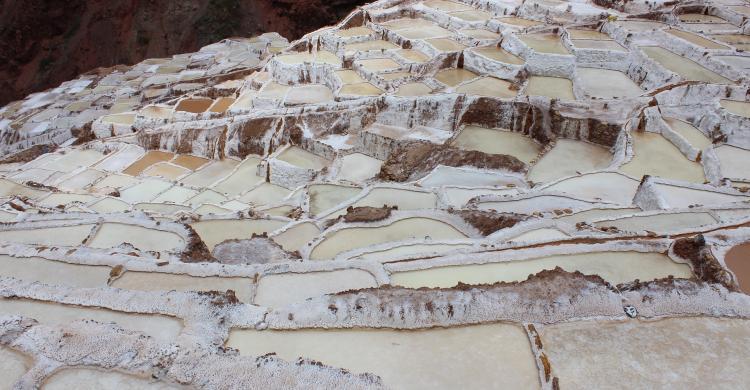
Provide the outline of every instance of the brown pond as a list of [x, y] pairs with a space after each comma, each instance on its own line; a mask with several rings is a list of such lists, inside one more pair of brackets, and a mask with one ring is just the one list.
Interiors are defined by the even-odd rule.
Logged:
[[148, 151], [145, 155], [125, 169], [123, 173], [134, 176], [137, 176], [150, 166], [159, 162], [168, 161], [174, 157], [173, 153], [161, 151]]
[[741, 244], [734, 247], [726, 254], [725, 261], [728, 268], [734, 273], [738, 283], [742, 292], [750, 295], [750, 242]]

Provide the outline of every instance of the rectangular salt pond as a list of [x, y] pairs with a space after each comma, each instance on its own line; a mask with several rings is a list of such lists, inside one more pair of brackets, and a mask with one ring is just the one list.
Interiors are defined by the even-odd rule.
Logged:
[[201, 238], [210, 250], [223, 241], [231, 239], [250, 239], [253, 234], [269, 233], [278, 229], [287, 224], [283, 221], [259, 219], [258, 220], [245, 219], [241, 220], [209, 220], [193, 223], [191, 226]]
[[451, 288], [460, 282], [468, 284], [480, 284], [500, 282], [512, 282], [526, 280], [529, 275], [545, 270], [551, 270], [558, 266], [569, 272], [579, 271], [585, 274], [600, 276], [612, 284], [617, 284], [636, 280], [650, 280], [671, 275], [680, 278], [690, 278], [692, 274], [689, 265], [674, 262], [665, 255], [658, 253], [624, 252], [596, 252], [580, 254], [557, 255], [541, 258], [485, 264], [460, 265], [393, 273], [391, 277], [391, 284], [410, 288], [429, 287]]
[[0, 275], [2, 276], [15, 278], [30, 282], [35, 281], [52, 285], [66, 285], [78, 287], [105, 287], [111, 270], [108, 266], [95, 266], [72, 264], [35, 257], [27, 258], [14, 257], [7, 255], [0, 255]]
[[275, 158], [295, 166], [308, 169], [319, 170], [329, 165], [331, 162], [323, 158], [298, 147], [293, 146], [286, 149]]
[[251, 278], [229, 277], [196, 277], [187, 275], [128, 271], [112, 283], [112, 287], [132, 290], [149, 291], [222, 291], [233, 290], [240, 301], [246, 303], [252, 302], [253, 296], [253, 282]]
[[8, 230], [0, 231], [0, 241], [5, 242], [12, 243], [33, 244], [51, 246], [77, 246], [81, 245], [91, 232], [94, 224], [83, 224], [81, 225], [55, 227], [47, 227], [31, 229]]
[[258, 283], [257, 290], [253, 303], [257, 305], [272, 307], [282, 307], [294, 303], [304, 301], [305, 299], [343, 291], [376, 287], [378, 286], [374, 278], [369, 272], [357, 269], [349, 269], [329, 272], [288, 273], [263, 276]]
[[539, 155], [541, 148], [532, 139], [521, 134], [502, 129], [490, 129], [473, 126], [466, 126], [452, 142], [454, 146], [464, 150], [475, 150], [491, 154], [500, 154], [511, 155], [528, 164]]
[[702, 165], [687, 159], [678, 148], [660, 134], [654, 133], [637, 131], [632, 133], [634, 157], [619, 168], [622, 172], [639, 179], [645, 175], [649, 175], [698, 183], [703, 183], [705, 179], [704, 170]]
[[138, 314], [119, 312], [101, 308], [79, 306], [23, 299], [0, 299], [0, 315], [21, 315], [25, 317], [32, 318], [43, 324], [55, 325], [60, 324], [66, 324], [79, 319], [91, 319], [104, 323], [114, 322], [123, 329], [145, 333], [162, 343], [168, 343], [174, 340], [182, 329], [182, 322], [178, 319], [161, 315]]
[[169, 251], [181, 249], [185, 246], [185, 242], [183, 238], [177, 234], [172, 232], [146, 228], [141, 226], [107, 222], [102, 224], [94, 237], [87, 245], [94, 248], [112, 248], [126, 242], [141, 250], [148, 251]]
[[10, 348], [0, 347], [0, 371], [3, 375], [0, 375], [0, 389], [12, 389], [17, 380], [19, 380], [33, 365], [33, 359], [11, 349]]
[[536, 389], [540, 387], [539, 376], [525, 331], [519, 326], [507, 324], [489, 324], [483, 325], [411, 331], [363, 329], [349, 330], [317, 330], [276, 331], [232, 330], [226, 346], [239, 349], [241, 355], [258, 356], [274, 352], [281, 358], [292, 362], [301, 356], [319, 361], [326, 365], [343, 368], [358, 374], [369, 372], [381, 377], [386, 387], [398, 389]]
[[540, 76], [531, 76], [528, 80], [524, 95], [531, 96], [545, 96], [550, 98], [566, 100], [575, 100], [575, 96], [573, 92], [573, 84], [571, 80], [564, 78]]
[[143, 378], [114, 371], [104, 371], [87, 368], [67, 368], [56, 372], [44, 382], [42, 389], [47, 390], [90, 389], [103, 390], [176, 390], [181, 389], [185, 390], [190, 389], [190, 387], [155, 381], [151, 378]]
[[539, 332], [555, 376], [559, 376], [561, 389], [604, 389], [621, 388], [644, 389], [700, 389], [709, 388], [736, 389], [747, 388], [747, 373], [750, 369], [750, 361], [747, 357], [750, 346], [750, 322], [746, 320], [699, 317], [681, 317], [654, 321], [628, 320], [620, 322], [582, 321], [543, 327]]
[[691, 145], [699, 150], [703, 150], [712, 144], [711, 140], [700, 130], [688, 123], [674, 118], [663, 118], [664, 120], [671, 129], [686, 139]]
[[661, 47], [651, 46], [644, 46], [639, 48], [649, 57], [663, 67], [672, 72], [677, 74], [686, 80], [703, 81], [708, 83], [725, 84], [731, 84], [732, 81], [716, 73], [709, 70], [695, 62]]
[[527, 34], [519, 35], [519, 39], [525, 43], [529, 47], [535, 51], [543, 53], [566, 55], [570, 54], [566, 48], [563, 45], [558, 35], [554, 34], [535, 33], [533, 34]]
[[586, 142], [564, 139], [558, 139], [554, 147], [545, 154], [530, 170], [528, 176], [529, 180], [536, 182], [544, 182], [567, 176], [572, 176], [581, 173], [589, 172], [606, 168], [610, 163], [612, 156], [608, 149], [598, 145]]
[[639, 96], [644, 91], [623, 72], [611, 70], [594, 68], [585, 68], [579, 67], [576, 71], [581, 83], [581, 87], [585, 90], [587, 94], [593, 97], [602, 99], [625, 98]]
[[638, 232], [646, 230], [661, 233], [713, 224], [717, 222], [709, 213], [701, 212], [693, 213], [679, 213], [661, 214], [646, 216], [634, 216], [613, 220], [600, 221], [593, 224], [597, 227], [615, 227], [621, 231]]

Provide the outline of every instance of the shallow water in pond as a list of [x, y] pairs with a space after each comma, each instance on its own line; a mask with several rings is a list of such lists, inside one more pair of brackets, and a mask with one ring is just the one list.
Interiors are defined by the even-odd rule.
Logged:
[[94, 225], [92, 224], [84, 224], [82, 225], [76, 225], [68, 226], [13, 230], [0, 231], [0, 241], [11, 243], [34, 244], [52, 246], [79, 246], [90, 233]]
[[382, 250], [377, 250], [365, 253], [354, 257], [356, 259], [370, 259], [382, 262], [396, 261], [416, 255], [425, 256], [436, 256], [448, 252], [464, 248], [470, 248], [472, 244], [462, 244], [415, 244], [401, 245], [393, 248]]
[[671, 129], [682, 136], [694, 147], [700, 150], [704, 149], [712, 144], [711, 140], [702, 132], [691, 124], [674, 118], [663, 118], [664, 120]]
[[387, 387], [399, 389], [539, 389], [539, 377], [526, 333], [519, 326], [507, 324], [490, 324], [462, 327], [442, 328], [414, 331], [384, 330], [317, 330], [275, 331], [233, 330], [226, 345], [238, 349], [241, 355], [258, 356], [275, 351], [283, 360], [292, 361], [301, 356], [316, 360], [333, 367], [341, 367], [356, 373], [370, 372], [381, 377]]
[[183, 184], [199, 188], [207, 187], [230, 174], [232, 171], [240, 162], [236, 160], [228, 159], [222, 160], [214, 160], [194, 173], [180, 180]]
[[174, 156], [174, 154], [170, 152], [156, 151], [148, 151], [145, 155], [125, 169], [124, 168], [123, 173], [128, 175], [137, 176], [145, 170], [152, 165], [157, 163], [171, 160]]
[[677, 37], [685, 40], [701, 47], [708, 49], [729, 49], [729, 47], [712, 41], [701, 36], [696, 34], [685, 31], [674, 29], [667, 29], [666, 32]]
[[377, 287], [375, 279], [371, 274], [365, 271], [356, 269], [348, 269], [329, 272], [290, 273], [266, 275], [259, 280], [254, 301], [256, 305], [271, 307], [280, 307], [303, 301], [308, 298], [344, 291], [358, 289]]
[[445, 69], [440, 71], [435, 75], [435, 79], [448, 86], [454, 87], [466, 81], [471, 80], [479, 76], [479, 75], [465, 69], [451, 68], [453, 69]]
[[672, 231], [698, 227], [700, 226], [713, 224], [717, 222], [709, 213], [699, 212], [694, 213], [683, 213], [661, 214], [646, 216], [633, 216], [614, 220], [600, 221], [593, 224], [597, 227], [615, 227], [621, 231], [638, 232], [646, 230], [659, 233], [664, 233]]
[[420, 82], [415, 82], [411, 83], [406, 83], [398, 87], [398, 88], [394, 94], [398, 96], [421, 96], [428, 95], [432, 92], [432, 88], [425, 84]]
[[70, 322], [81, 319], [91, 319], [104, 323], [114, 322], [123, 329], [145, 333], [153, 337], [159, 342], [168, 343], [174, 340], [183, 328], [180, 320], [168, 316], [127, 313], [114, 311], [102, 308], [88, 307], [22, 299], [0, 299], [0, 315], [20, 315], [34, 319], [43, 324], [53, 325], [60, 324], [64, 325]]
[[704, 81], [704, 82], [720, 84], [730, 84], [731, 80], [709, 70], [697, 63], [663, 48], [652, 46], [639, 47], [646, 55], [668, 70], [677, 74], [686, 80]]
[[747, 168], [750, 167], [750, 150], [734, 147], [726, 144], [716, 147], [714, 150], [720, 161], [721, 173], [723, 177], [734, 179], [750, 179], [750, 170]]
[[294, 226], [272, 237], [272, 240], [277, 243], [286, 250], [291, 252], [299, 250], [307, 243], [321, 233], [317, 226], [310, 222], [306, 222]]
[[191, 225], [211, 251], [214, 246], [228, 239], [249, 239], [254, 234], [261, 234], [265, 232], [269, 233], [284, 226], [287, 223], [283, 221], [259, 219], [257, 220], [247, 219], [241, 220], [209, 220], [197, 222]]
[[628, 77], [625, 73], [611, 70], [594, 68], [578, 68], [576, 72], [581, 82], [581, 87], [590, 96], [602, 99], [625, 98], [638, 96], [643, 93], [642, 89]]
[[494, 46], [487, 46], [473, 49], [471, 50], [483, 56], [499, 62], [516, 65], [522, 65], [525, 63], [523, 59], [501, 48]]
[[[254, 157], [248, 157], [237, 167], [235, 171], [213, 187], [217, 191], [229, 196], [235, 196], [245, 192], [266, 179], [257, 175], [257, 166], [261, 159]], [[202, 170], [197, 173], [208, 174]], [[226, 176], [229, 172], [224, 173]], [[215, 176], [214, 181], [218, 178]], [[210, 166], [206, 168], [212, 168]]]
[[608, 150], [601, 146], [585, 142], [565, 139], [558, 139], [556, 145], [541, 158], [530, 170], [528, 176], [529, 180], [536, 182], [544, 182], [559, 178], [606, 168], [610, 163], [612, 156]]
[[517, 90], [512, 89], [512, 85], [510, 82], [492, 77], [482, 77], [459, 86], [454, 90], [458, 93], [463, 93], [471, 95], [504, 98], [511, 98], [517, 95]]
[[492, 154], [500, 154], [511, 155], [528, 164], [532, 160], [537, 157], [541, 150], [540, 146], [530, 138], [518, 133], [502, 129], [491, 129], [474, 126], [466, 126], [453, 141], [453, 145], [464, 150], [474, 150]]
[[702, 183], [705, 179], [703, 168], [701, 164], [689, 160], [669, 141], [660, 134], [647, 132], [632, 132], [634, 156], [631, 161], [621, 166], [619, 170], [640, 180], [644, 175], [649, 175], [698, 183]]
[[112, 283], [112, 287], [134, 290], [147, 291], [222, 291], [233, 290], [240, 301], [244, 303], [248, 303], [252, 302], [252, 297], [253, 283], [252, 278], [228, 277], [202, 277], [174, 274], [127, 271], [119, 278]]
[[330, 259], [345, 251], [377, 244], [401, 241], [410, 239], [430, 237], [434, 240], [466, 238], [465, 235], [450, 225], [437, 220], [426, 218], [408, 218], [394, 222], [389, 225], [378, 227], [366, 227], [346, 228], [327, 234], [326, 238], [315, 247], [310, 254], [310, 258], [315, 260]]
[[101, 225], [98, 231], [94, 237], [87, 245], [94, 248], [112, 248], [126, 242], [129, 243], [139, 249], [147, 251], [169, 251], [179, 249], [185, 247], [185, 242], [178, 234], [166, 231], [151, 229], [139, 226], [108, 222]]
[[94, 266], [71, 264], [34, 257], [32, 258], [18, 258], [6, 255], [0, 255], [0, 275], [11, 277], [28, 281], [37, 281], [48, 284], [55, 285], [67, 285], [79, 287], [104, 287], [109, 277], [110, 268], [106, 266]]
[[545, 97], [567, 100], [576, 100], [573, 91], [573, 84], [571, 80], [565, 78], [538, 76], [531, 76], [528, 81], [526, 89], [524, 94], [528, 96], [547, 96]]
[[532, 49], [537, 52], [552, 54], [560, 54], [565, 55], [570, 54], [566, 48], [563, 45], [559, 36], [555, 34], [543, 34], [524, 34], [519, 36], [519, 39]]
[[276, 158], [295, 166], [308, 169], [319, 170], [330, 164], [330, 161], [300, 148], [294, 146], [288, 148], [279, 154]]
[[736, 115], [750, 118], [750, 102], [732, 100], [720, 99], [720, 105], [725, 109], [731, 113]]
[[161, 382], [157, 382], [150, 378], [148, 379], [113, 371], [101, 371], [93, 369], [81, 368], [67, 368], [55, 373], [49, 378], [45, 382], [42, 387], [45, 390], [91, 389], [102, 390], [165, 390], [188, 389], [188, 387]]
[[330, 209], [354, 197], [360, 193], [361, 189], [357, 187], [352, 187], [327, 184], [322, 184], [320, 185], [312, 185], [308, 188], [310, 213], [316, 215], [322, 212]]
[[0, 375], [0, 388], [5, 389], [12, 389], [16, 381], [22, 377], [30, 367], [34, 366], [31, 358], [25, 356], [19, 352], [4, 347], [0, 347], [0, 371], [3, 375]]
[[596, 252], [592, 253], [550, 256], [542, 258], [485, 264], [460, 265], [394, 273], [391, 277], [391, 284], [410, 288], [429, 287], [437, 287], [446, 288], [455, 286], [459, 282], [470, 284], [523, 281], [530, 275], [545, 270], [551, 270], [558, 266], [569, 272], [579, 271], [585, 274], [600, 276], [610, 283], [615, 284], [632, 281], [636, 279], [647, 280], [665, 277], [669, 275], [688, 278], [693, 276], [689, 266], [675, 262], [665, 255], [658, 253], [620, 252]]
[[724, 260], [727, 267], [734, 273], [736, 280], [740, 286], [740, 290], [747, 294], [750, 294], [750, 242], [738, 245], [729, 250], [726, 254]]

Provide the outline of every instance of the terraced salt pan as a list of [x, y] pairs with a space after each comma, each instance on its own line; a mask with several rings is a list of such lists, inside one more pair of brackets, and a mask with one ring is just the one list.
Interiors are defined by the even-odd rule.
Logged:
[[650, 280], [671, 275], [688, 279], [693, 275], [689, 266], [675, 262], [665, 255], [658, 253], [624, 252], [595, 252], [582, 254], [558, 255], [533, 259], [474, 265], [464, 265], [432, 268], [423, 270], [396, 272], [391, 275], [391, 284], [410, 288], [429, 287], [449, 288], [461, 282], [467, 284], [482, 284], [500, 282], [512, 282], [526, 280], [528, 276], [544, 270], [549, 270], [560, 267], [569, 272], [579, 271], [585, 274], [598, 275], [610, 283], [617, 284], [636, 280]]
[[394, 95], [401, 96], [421, 96], [428, 95], [432, 92], [432, 88], [423, 83], [419, 82], [413, 83], [406, 83], [399, 86]]
[[597, 98], [604, 99], [623, 98], [639, 96], [643, 93], [642, 89], [625, 74], [622, 72], [604, 69], [594, 68], [577, 68], [576, 72], [581, 82], [581, 87], [591, 96]]
[[7, 197], [16, 195], [21, 196], [25, 196], [31, 199], [36, 199], [42, 197], [48, 193], [45, 191], [38, 190], [25, 186], [21, 185], [9, 180], [4, 179], [0, 179], [0, 196]]
[[101, 287], [105, 286], [110, 274], [110, 268], [105, 266], [93, 266], [70, 264], [36, 257], [28, 258], [19, 258], [6, 255], [0, 255], [0, 275], [8, 277], [12, 277], [31, 282], [36, 281], [52, 285], [67, 285], [79, 287]]
[[452, 251], [465, 248], [471, 248], [472, 244], [450, 244], [431, 243], [427, 244], [412, 244], [400, 245], [389, 249], [375, 250], [363, 253], [352, 258], [356, 259], [375, 260], [381, 262], [386, 262], [395, 261], [418, 255], [425, 257], [436, 256]]
[[68, 368], [57, 372], [47, 379], [43, 385], [43, 389], [48, 390], [64, 390], [76, 388], [80, 389], [84, 388], [88, 389], [107, 390], [167, 390], [188, 389], [188, 387], [165, 383], [121, 373], [114, 371], [101, 371], [93, 369], [83, 368]]
[[171, 180], [176, 180], [177, 178], [189, 173], [190, 173], [190, 170], [176, 165], [164, 162], [160, 162], [153, 165], [144, 170], [143, 173], [145, 176], [160, 177]]
[[17, 380], [19, 380], [33, 365], [33, 360], [20, 353], [4, 347], [0, 347], [0, 372], [4, 373], [0, 377], [0, 388], [5, 389], [12, 389]]
[[546, 241], [555, 240], [561, 240], [569, 237], [568, 235], [558, 229], [552, 228], [541, 228], [539, 229], [532, 230], [513, 237], [509, 239], [510, 241], [521, 242]]
[[382, 161], [360, 153], [352, 153], [341, 158], [341, 167], [339, 170], [337, 178], [340, 180], [344, 180], [352, 182], [363, 182], [377, 175], [379, 172], [383, 162]]
[[627, 320], [620, 322], [585, 321], [566, 323], [545, 327], [540, 331], [545, 351], [562, 388], [618, 388], [623, 386], [631, 388], [668, 388], [695, 389], [702, 388], [707, 384], [715, 388], [743, 388], [746, 384], [745, 374], [750, 367], [747, 351], [750, 346], [750, 325], [747, 320], [700, 317], [681, 317], [654, 321]]
[[660, 197], [672, 208], [687, 208], [696, 205], [717, 205], [738, 202], [747, 201], [750, 197], [744, 195], [728, 194], [676, 186], [664, 184], [655, 184], [655, 187], [659, 192]]
[[406, 218], [381, 227], [360, 227], [346, 228], [328, 233], [324, 239], [310, 252], [310, 258], [315, 260], [332, 259], [340, 253], [350, 250], [388, 242], [394, 242], [429, 237], [434, 240], [442, 240], [466, 238], [464, 234], [446, 223], [437, 220], [426, 218]]
[[41, 165], [40, 168], [53, 169], [62, 172], [71, 172], [79, 168], [91, 166], [103, 158], [104, 154], [96, 150], [90, 149], [74, 149], [72, 150], [67, 150], [65, 154], [54, 160]]
[[530, 170], [528, 176], [529, 180], [536, 182], [544, 182], [567, 176], [571, 176], [582, 173], [603, 169], [608, 166], [612, 158], [612, 156], [606, 148], [586, 142], [564, 139], [558, 139], [554, 147], [543, 156]]
[[474, 39], [481, 40], [495, 40], [500, 38], [500, 34], [483, 29], [463, 29], [459, 31], [460, 33]]
[[[235, 196], [245, 192], [266, 179], [257, 175], [257, 169], [260, 159], [255, 157], [248, 157], [231, 173], [213, 187], [213, 189], [229, 197]], [[228, 173], [224, 172], [225, 176]]]
[[258, 219], [259, 220], [247, 219], [240, 220], [209, 220], [201, 221], [191, 224], [191, 226], [201, 238], [211, 251], [218, 244], [226, 240], [233, 239], [249, 239], [254, 234], [269, 233], [284, 226], [286, 222], [274, 220]]
[[53, 193], [46, 197], [40, 200], [38, 203], [41, 206], [54, 208], [60, 206], [65, 206], [75, 202], [83, 203], [87, 203], [95, 200], [98, 198], [92, 195], [82, 194]]
[[517, 90], [513, 89], [513, 85], [510, 82], [492, 77], [483, 77], [468, 82], [459, 86], [454, 90], [458, 93], [463, 93], [471, 95], [482, 96], [505, 98], [511, 98], [517, 96]]
[[49, 246], [79, 246], [88, 236], [94, 226], [93, 224], [82, 224], [78, 225], [40, 228], [32, 229], [25, 229], [0, 231], [0, 241], [10, 243], [33, 244]]
[[748, 102], [723, 99], [719, 101], [721, 106], [722, 107], [731, 113], [737, 115], [750, 118], [750, 103]]
[[447, 203], [450, 206], [457, 208], [462, 208], [472, 198], [482, 195], [514, 195], [518, 194], [518, 190], [514, 189], [503, 189], [481, 188], [465, 188], [451, 187], [449, 188], [444, 188], [444, 196], [443, 201]]
[[228, 277], [199, 277], [175, 274], [141, 272], [127, 271], [119, 278], [114, 281], [111, 285], [113, 287], [131, 290], [150, 291], [222, 291], [233, 290], [241, 302], [248, 303], [252, 302], [253, 282], [251, 278]]
[[126, 202], [122, 201], [118, 199], [108, 197], [100, 200], [88, 206], [92, 210], [98, 213], [114, 213], [123, 212], [130, 209], [131, 205]]
[[430, 25], [422, 27], [416, 27], [407, 29], [399, 30], [397, 33], [403, 37], [410, 40], [425, 39], [445, 37], [453, 36], [453, 32], [450, 31], [434, 24], [430, 23]]
[[566, 179], [545, 188], [546, 191], [563, 192], [581, 199], [585, 199], [598, 202], [605, 201], [611, 201], [625, 205], [630, 205], [639, 185], [639, 182], [624, 175], [612, 172], [599, 172]]
[[129, 187], [139, 182], [138, 180], [130, 176], [118, 174], [112, 174], [105, 177], [92, 185], [91, 190], [95, 192], [100, 190], [113, 189], [120, 189], [124, 188]]
[[462, 68], [452, 68], [450, 69], [445, 69], [440, 71], [435, 75], [435, 79], [448, 86], [454, 87], [466, 81], [471, 80], [479, 76], [472, 72]]
[[463, 45], [452, 39], [444, 38], [435, 38], [433, 39], [426, 39], [425, 42], [434, 48], [436, 51], [445, 53], [450, 52], [457, 52], [466, 49], [466, 46]]
[[519, 39], [525, 43], [529, 47], [535, 51], [543, 53], [565, 55], [570, 54], [567, 49], [563, 45], [559, 36], [555, 34], [537, 33], [532, 34], [525, 34], [519, 35]]
[[571, 80], [564, 78], [540, 76], [531, 76], [528, 81], [524, 94], [530, 96], [545, 96], [550, 98], [566, 100], [575, 100], [575, 96], [573, 92], [573, 84]]
[[309, 186], [308, 191], [310, 200], [309, 203], [310, 213], [313, 215], [317, 215], [322, 212], [330, 209], [354, 197], [361, 192], [361, 188], [328, 184], [322, 184], [320, 185], [313, 185]]
[[364, 82], [366, 83], [351, 84], [347, 84], [342, 87], [339, 91], [339, 95], [364, 96], [376, 96], [382, 94], [383, 92], [381, 89], [370, 83]]
[[133, 176], [138, 176], [145, 170], [152, 165], [157, 163], [171, 160], [174, 156], [174, 154], [170, 152], [158, 151], [148, 151], [145, 155], [122, 171], [122, 173]]
[[701, 36], [696, 34], [680, 30], [674, 29], [667, 29], [666, 32], [677, 37], [687, 41], [698, 46], [708, 49], [715, 49], [719, 50], [730, 49], [729, 47], [712, 41]]
[[322, 330], [318, 329], [287, 331], [232, 330], [226, 346], [239, 349], [241, 355], [258, 356], [275, 351], [283, 360], [294, 361], [301, 356], [316, 360], [330, 366], [341, 367], [356, 373], [370, 372], [381, 377], [387, 387], [398, 389], [455, 389], [459, 388], [488, 389], [518, 388], [528, 389], [539, 388], [538, 373], [526, 334], [519, 326], [506, 324], [489, 324], [464, 327], [442, 328], [414, 331], [362, 329], [342, 330]]
[[604, 40], [582, 39], [573, 39], [571, 42], [575, 48], [580, 49], [588, 49], [599, 50], [614, 51], [627, 52], [628, 50], [624, 47], [618, 43], [612, 40]]
[[330, 164], [330, 161], [323, 158], [298, 147], [293, 146], [286, 149], [277, 156], [276, 158], [298, 167], [316, 170], [320, 170]]
[[530, 27], [539, 25], [543, 24], [542, 22], [516, 17], [502, 17], [494, 19], [501, 23], [521, 27]]
[[509, 183], [516, 183], [517, 179], [497, 174], [492, 172], [443, 166], [438, 166], [429, 174], [420, 180], [420, 185], [427, 188], [432, 187], [439, 187], [447, 185], [483, 187], [498, 186], [504, 186]]
[[186, 185], [198, 188], [204, 188], [222, 179], [231, 173], [232, 171], [240, 162], [236, 160], [228, 159], [221, 160], [213, 160], [210, 163], [194, 173], [179, 180]]
[[490, 59], [500, 62], [509, 64], [518, 65], [522, 65], [525, 63], [523, 59], [503, 49], [496, 46], [488, 46], [484, 47], [479, 47], [470, 50]]
[[304, 85], [300, 86], [294, 87], [287, 93], [284, 104], [291, 105], [312, 104], [325, 102], [333, 100], [333, 92], [327, 86], [321, 85]]
[[635, 132], [631, 133], [633, 140], [633, 149], [634, 155], [631, 160], [620, 167], [620, 171], [638, 179], [646, 175], [656, 176], [673, 179], [699, 183], [703, 183], [705, 179], [704, 171], [702, 165], [687, 159], [678, 148], [660, 134], [647, 132]]
[[452, 142], [454, 146], [464, 150], [474, 150], [492, 154], [500, 154], [511, 155], [528, 164], [540, 154], [542, 148], [531, 139], [521, 134], [502, 129], [490, 129], [473, 126], [466, 126]]
[[161, 193], [155, 198], [153, 200], [154, 203], [176, 203], [181, 204], [187, 201], [197, 195], [199, 193], [197, 191], [184, 187], [178, 186], [174, 186]]
[[263, 183], [259, 186], [238, 198], [241, 202], [248, 203], [255, 205], [264, 205], [278, 202], [287, 197], [291, 192], [286, 188], [269, 183]]
[[709, 83], [724, 84], [730, 84], [731, 80], [707, 69], [695, 62], [663, 48], [654, 46], [643, 46], [639, 48], [650, 58], [666, 69], [677, 74], [686, 80], [701, 81]]
[[696, 227], [713, 224], [717, 222], [709, 213], [700, 212], [694, 213], [680, 213], [662, 214], [643, 216], [633, 216], [612, 220], [601, 221], [593, 224], [597, 227], [615, 227], [619, 230], [633, 232], [649, 231], [661, 233], [683, 230]]
[[732, 272], [741, 290], [746, 294], [750, 293], [750, 243], [744, 243], [735, 246], [726, 253], [724, 259], [726, 265]]
[[419, 50], [411, 49], [402, 49], [395, 52], [396, 54], [405, 59], [412, 62], [421, 63], [427, 62], [431, 58]]
[[108, 222], [101, 225], [98, 231], [94, 237], [87, 245], [94, 248], [112, 248], [126, 242], [141, 250], [154, 251], [169, 251], [184, 248], [185, 244], [184, 239], [175, 233], [166, 231], [151, 229], [139, 226]]
[[596, 40], [600, 41], [607, 40], [613, 40], [610, 36], [604, 33], [595, 30], [570, 28], [566, 30], [572, 40]]
[[53, 325], [59, 324], [63, 325], [79, 319], [93, 320], [104, 323], [114, 322], [123, 329], [145, 333], [163, 343], [168, 343], [173, 341], [181, 331], [182, 325], [181, 320], [161, 315], [149, 315], [125, 313], [104, 309], [22, 299], [0, 299], [0, 315], [19, 315], [37, 320], [42, 324]]
[[290, 273], [267, 275], [260, 278], [258, 284], [254, 301], [256, 305], [271, 307], [281, 307], [300, 302], [310, 298], [343, 291], [376, 287], [378, 286], [373, 275], [365, 271], [356, 269], [347, 269], [329, 272]]
[[711, 140], [701, 131], [692, 125], [686, 122], [673, 118], [663, 118], [664, 120], [671, 129], [682, 136], [694, 147], [700, 150], [703, 150], [712, 144]]
[[437, 208], [437, 196], [431, 192], [425, 192], [394, 188], [374, 188], [362, 198], [356, 201], [352, 207], [381, 207], [385, 206], [390, 207], [396, 206], [400, 210], [408, 210]]
[[735, 179], [746, 179], [750, 178], [750, 168], [750, 150], [743, 149], [727, 145], [722, 145], [713, 149], [720, 161], [721, 171], [723, 177]]
[[80, 190], [90, 185], [100, 178], [104, 177], [106, 173], [92, 169], [87, 169], [75, 175], [58, 183], [56, 187], [63, 189], [70, 190]]
[[172, 183], [157, 179], [153, 179], [149, 178], [144, 180], [137, 184], [124, 190], [120, 191], [120, 199], [132, 204], [137, 203], [150, 201], [162, 192], [172, 187]]
[[301, 250], [304, 245], [311, 241], [320, 234], [320, 230], [314, 223], [306, 222], [294, 226], [272, 237], [272, 240], [278, 244], [284, 249], [291, 252]]

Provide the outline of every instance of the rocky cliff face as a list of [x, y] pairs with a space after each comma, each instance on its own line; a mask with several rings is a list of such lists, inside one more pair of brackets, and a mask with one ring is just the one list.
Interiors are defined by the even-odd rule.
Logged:
[[31, 93], [51, 87], [97, 67], [136, 63], [146, 58], [163, 57], [178, 53], [195, 51], [202, 46], [230, 36], [250, 36], [269, 31], [275, 31], [290, 39], [297, 38], [305, 33], [336, 22], [364, 0], [149, 0], [2, 0], [0, 11], [0, 91], [0, 106]]

